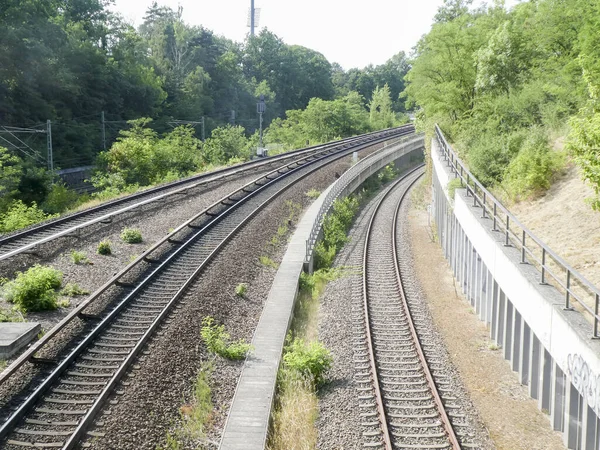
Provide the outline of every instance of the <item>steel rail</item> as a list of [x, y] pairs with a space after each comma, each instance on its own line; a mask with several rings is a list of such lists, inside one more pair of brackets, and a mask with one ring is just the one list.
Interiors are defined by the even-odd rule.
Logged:
[[[57, 226], [68, 226], [66, 228], [50, 235], [22, 245], [17, 248], [0, 254], [1, 261], [31, 250], [40, 245], [77, 232], [83, 228], [110, 220], [114, 217], [148, 204], [176, 195], [188, 193], [187, 191], [209, 183], [219, 181], [246, 172], [313, 152], [325, 151], [329, 148], [341, 145], [351, 145], [357, 141], [367, 139], [371, 136], [386, 134], [392, 135], [398, 130], [409, 129], [413, 125], [407, 125], [399, 128], [370, 133], [366, 135], [357, 136], [334, 142], [298, 150], [256, 161], [251, 161], [234, 166], [194, 176], [149, 189], [117, 199], [106, 202], [98, 206], [55, 219], [18, 232], [0, 237], [0, 248], [13, 245], [20, 240], [29, 239], [36, 234], [45, 233]], [[93, 216], [84, 222], [71, 226], [67, 224], [84, 219], [88, 216]], [[123, 206], [115, 211], [114, 207]], [[99, 216], [95, 216], [102, 212], [107, 212]]]
[[[565, 309], [571, 309], [570, 302], [572, 298], [588, 313], [593, 317], [593, 338], [599, 338], [600, 318], [600, 289], [593, 284], [551, 249], [522, 223], [491, 193], [478, 181], [448, 143], [439, 126], [435, 124], [435, 130], [436, 138], [440, 144], [443, 156], [455, 177], [461, 180], [461, 184], [466, 188], [467, 196], [473, 196], [473, 207], [482, 207], [482, 218], [490, 219], [493, 224], [492, 231], [499, 232], [504, 235], [504, 245], [509, 246], [514, 245], [521, 253], [521, 263], [526, 264], [532, 260], [541, 270], [540, 284], [546, 284], [546, 274], [550, 275], [559, 287], [563, 289], [565, 298]], [[594, 307], [588, 306], [585, 300], [573, 290], [574, 283], [578, 284], [581, 289], [587, 292]], [[553, 272], [547, 261], [548, 258], [552, 259], [563, 273], [564, 279]], [[533, 242], [541, 253], [541, 258], [536, 255], [528, 242]], [[515, 233], [515, 228], [520, 229], [520, 234]]]
[[401, 197], [394, 212], [392, 237], [393, 255], [396, 277], [402, 301], [403, 307], [406, 313], [411, 334], [417, 350], [418, 357], [421, 362], [423, 370], [426, 376], [428, 385], [432, 393], [438, 411], [441, 417], [444, 429], [451, 444], [454, 450], [460, 450], [461, 448], [449, 418], [447, 414], [424, 353], [419, 338], [412, 316], [405, 291], [403, 280], [399, 265], [397, 238], [398, 234], [398, 218], [400, 211], [401, 205], [410, 189], [420, 178], [416, 178], [411, 184]]
[[[62, 329], [76, 318], [84, 314], [84, 310], [90, 306], [104, 293], [110, 288], [115, 285], [129, 273], [149, 258], [150, 255], [161, 249], [168, 244], [179, 242], [178, 235], [185, 232], [191, 224], [226, 202], [231, 197], [256, 184], [258, 180], [271, 178], [279, 175], [282, 168], [280, 167], [248, 183], [230, 194], [225, 198], [217, 201], [189, 219], [163, 238], [144, 251], [133, 261], [117, 273], [109, 280], [101, 286], [76, 308], [71, 312], [14, 361], [0, 374], [0, 385], [7, 381], [20, 367], [33, 358], [35, 354], [47, 345]], [[389, 134], [378, 138], [370, 134], [373, 140], [366, 143], [362, 143], [357, 146], [370, 146], [389, 139]], [[296, 165], [303, 160], [314, 157], [314, 155], [308, 155], [302, 159], [289, 163], [286, 167]], [[400, 136], [406, 133], [407, 129], [400, 129], [395, 133]], [[326, 151], [333, 152], [333, 147]]]
[[[304, 164], [293, 163], [289, 166], [296, 166], [284, 172], [279, 169], [270, 173], [275, 178], [264, 176], [246, 185], [205, 210], [208, 215], [215, 217], [202, 226], [201, 230], [195, 233], [164, 261], [131, 292], [88, 335], [58, 366], [53, 372], [3, 425], [0, 431], [0, 438], [5, 437], [31, 408], [40, 397], [56, 382], [69, 366], [93, 341], [139, 291], [158, 273], [179, 255], [201, 235], [234, 210], [248, 200], [280, 180], [307, 167], [311, 169], [288, 185], [284, 186], [246, 216], [240, 224], [223, 239], [205, 261], [213, 257], [216, 253], [233, 235], [245, 223], [258, 212], [261, 208], [291, 185], [327, 164], [346, 156], [349, 152], [372, 145], [378, 141], [358, 144], [358, 148], [344, 149], [320, 157], [308, 156]], [[195, 270], [193, 274], [170, 301], [143, 336], [143, 342], [138, 342], [129, 354], [124, 365], [128, 365], [135, 357], [146, 341], [168, 312], [171, 306], [183, 293], [204, 265]], [[110, 393], [112, 388], [127, 369], [122, 366], [107, 385], [101, 396], [93, 405], [76, 431], [78, 436], [73, 435], [63, 448], [71, 448], [84, 431], [86, 425], [98, 411], [102, 402]], [[220, 213], [211, 214], [210, 210], [214, 207], [228, 202], [235, 202]], [[238, 193], [245, 193], [242, 197], [236, 200], [231, 197]], [[193, 219], [180, 227], [190, 226]], [[321, 160], [321, 165], [317, 164]]]
[[[380, 420], [385, 449], [389, 450], [393, 448], [390, 431], [388, 425], [388, 418], [383, 400], [379, 379], [379, 368], [377, 367], [373, 336], [371, 330], [370, 322], [368, 284], [367, 280], [368, 274], [368, 260], [369, 244], [375, 219], [383, 203], [399, 184], [406, 181], [407, 177], [422, 167], [421, 165], [401, 177], [390, 186], [379, 200], [372, 214], [368, 224], [363, 252], [363, 297], [364, 321], [369, 358], [369, 364], [371, 369], [374, 388], [376, 405]], [[397, 224], [400, 207], [410, 189], [422, 176], [421, 175], [411, 182], [401, 197], [394, 212], [392, 237], [392, 246], [395, 272], [400, 296], [402, 300], [402, 307], [405, 312], [412, 340], [434, 401], [437, 410], [447, 437], [453, 450], [460, 450], [461, 448], [451, 424], [434, 381], [422, 348], [416, 329], [414, 325], [405, 293], [398, 263], [397, 240]]]

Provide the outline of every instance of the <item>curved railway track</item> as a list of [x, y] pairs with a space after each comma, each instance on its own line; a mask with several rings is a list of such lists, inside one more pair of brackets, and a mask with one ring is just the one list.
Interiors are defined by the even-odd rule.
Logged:
[[[0, 447], [10, 449], [29, 447], [42, 448], [73, 448], [85, 433], [97, 414], [118, 385], [121, 378], [131, 367], [151, 336], [172, 311], [174, 306], [204, 267], [248, 220], [284, 190], [320, 168], [353, 152], [390, 138], [389, 132], [384, 135], [371, 135], [369, 141], [351, 144], [344, 143], [317, 154], [311, 154], [260, 177], [215, 203], [176, 229], [166, 238], [156, 244], [102, 287], [0, 375], [0, 384], [18, 374], [19, 368], [28, 362], [39, 362], [50, 369], [12, 403], [12, 410], [0, 428]], [[87, 329], [53, 361], [35, 360], [35, 355], [51, 338], [76, 317], [90, 324]], [[84, 311], [97, 298], [111, 292], [115, 297], [103, 311], [92, 314]], [[413, 130], [405, 128], [395, 132], [393, 136], [408, 134]]]
[[175, 195], [186, 195], [191, 190], [238, 175], [278, 165], [285, 166], [290, 160], [301, 159], [309, 155], [326, 153], [335, 147], [356, 145], [367, 142], [375, 137], [380, 138], [384, 136], [392, 137], [400, 133], [411, 131], [415, 127], [408, 125], [395, 129], [391, 129], [350, 138], [327, 144], [294, 151], [286, 154], [249, 162], [192, 177], [149, 189], [141, 192], [107, 202], [95, 207], [75, 213], [8, 235], [0, 236], [0, 261], [7, 259], [22, 253], [34, 251], [36, 247], [64, 236], [70, 236], [77, 233], [82, 229], [98, 223], [108, 223], [116, 216], [136, 209], [150, 203], [166, 200]]
[[419, 319], [412, 316], [406, 296], [398, 260], [397, 223], [401, 204], [410, 187], [422, 174], [418, 171], [401, 178], [384, 192], [375, 207], [367, 229], [363, 257], [364, 348], [362, 372], [358, 375], [359, 389], [364, 395], [360, 397], [362, 414], [367, 431], [363, 432], [364, 447], [392, 449], [448, 449], [459, 450], [461, 446], [450, 419], [451, 397], [439, 395], [438, 385], [445, 383], [443, 373], [436, 374], [437, 361], [427, 361], [421, 343], [427, 336], [418, 336], [414, 321]]

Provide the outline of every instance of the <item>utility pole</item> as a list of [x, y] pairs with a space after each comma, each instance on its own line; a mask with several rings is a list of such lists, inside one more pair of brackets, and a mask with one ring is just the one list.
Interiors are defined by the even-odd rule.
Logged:
[[49, 171], [53, 172], [53, 154], [52, 141], [51, 126], [51, 122], [48, 118], [47, 123], [47, 127], [46, 131], [47, 137], [47, 159], [48, 167]]
[[201, 121], [201, 134], [202, 140], [204, 143], [205, 139], [205, 118], [206, 117], [202, 116]]
[[257, 156], [266, 156], [265, 151], [263, 147], [263, 113], [265, 112], [266, 108], [265, 102], [264, 95], [260, 95], [260, 100], [257, 104], [257, 112], [259, 115], [259, 142], [257, 152]]
[[106, 151], [106, 142], [105, 123], [105, 114], [103, 110], [101, 113], [101, 122], [102, 124], [101, 135], [103, 150]]
[[254, 36], [255, 24], [255, 11], [254, 0], [251, 0], [250, 17], [250, 36], [252, 37]]
[[231, 125], [235, 125], [236, 116], [236, 112], [235, 110], [231, 110], [230, 121]]

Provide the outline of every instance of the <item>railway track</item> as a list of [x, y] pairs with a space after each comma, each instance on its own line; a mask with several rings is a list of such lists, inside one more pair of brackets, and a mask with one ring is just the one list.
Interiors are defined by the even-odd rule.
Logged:
[[8, 235], [0, 236], [0, 261], [8, 259], [22, 253], [33, 252], [35, 248], [61, 237], [77, 235], [82, 229], [96, 224], [109, 223], [117, 216], [151, 203], [170, 200], [174, 196], [187, 194], [197, 188], [221, 181], [238, 175], [279, 165], [285, 166], [289, 161], [303, 158], [309, 155], [325, 153], [332, 149], [341, 146], [351, 146], [366, 142], [374, 136], [380, 136], [387, 135], [391, 137], [400, 130], [413, 130], [413, 125], [398, 128], [350, 138], [327, 144], [299, 150], [280, 155], [246, 163], [204, 174], [198, 175], [107, 202], [95, 207], [75, 213]]
[[457, 410], [452, 393], [448, 388], [442, 360], [427, 358], [425, 349], [429, 344], [427, 335], [417, 333], [418, 329], [415, 325], [420, 319], [409, 307], [400, 266], [397, 234], [398, 216], [401, 204], [410, 187], [420, 176], [422, 172], [418, 171], [398, 180], [384, 192], [375, 207], [367, 229], [363, 257], [363, 296], [364, 326], [359, 335], [359, 356], [360, 372], [357, 377], [363, 422], [363, 445], [368, 448], [403, 449], [461, 449], [460, 438], [454, 430], [466, 424], [460, 421], [464, 418]]
[[[368, 142], [342, 143], [319, 154], [311, 154], [260, 177], [225, 197], [191, 219], [148, 250], [144, 254], [102, 287], [0, 375], [0, 384], [17, 374], [20, 367], [29, 362], [38, 362], [50, 368], [40, 380], [14, 399], [10, 413], [0, 428], [0, 447], [13, 450], [27, 447], [72, 449], [84, 435], [97, 414], [115, 390], [157, 328], [170, 316], [174, 306], [204, 267], [245, 223], [281, 192], [320, 168], [353, 152], [390, 138], [389, 133], [383, 135], [371, 135]], [[53, 361], [36, 360], [35, 356], [59, 331], [76, 318], [84, 320], [92, 325]], [[84, 311], [94, 300], [112, 289], [116, 297], [104, 311], [92, 315]], [[395, 131], [394, 136], [411, 133], [411, 128]], [[144, 266], [134, 271], [135, 266]]]

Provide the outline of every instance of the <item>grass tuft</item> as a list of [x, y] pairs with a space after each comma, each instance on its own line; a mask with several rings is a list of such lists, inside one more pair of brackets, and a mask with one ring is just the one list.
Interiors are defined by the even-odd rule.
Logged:
[[86, 253], [74, 250], [73, 249], [70, 253], [71, 260], [74, 264], [78, 265], [83, 264], [91, 264], [91, 263], [87, 257]]
[[78, 284], [74, 283], [67, 283], [64, 287], [60, 292], [61, 295], [72, 297], [78, 296], [87, 295], [90, 293], [89, 291], [81, 288]]
[[263, 255], [259, 257], [259, 261], [263, 266], [270, 267], [276, 269], [278, 268], [278, 264], [274, 261], [268, 256], [264, 255]]

